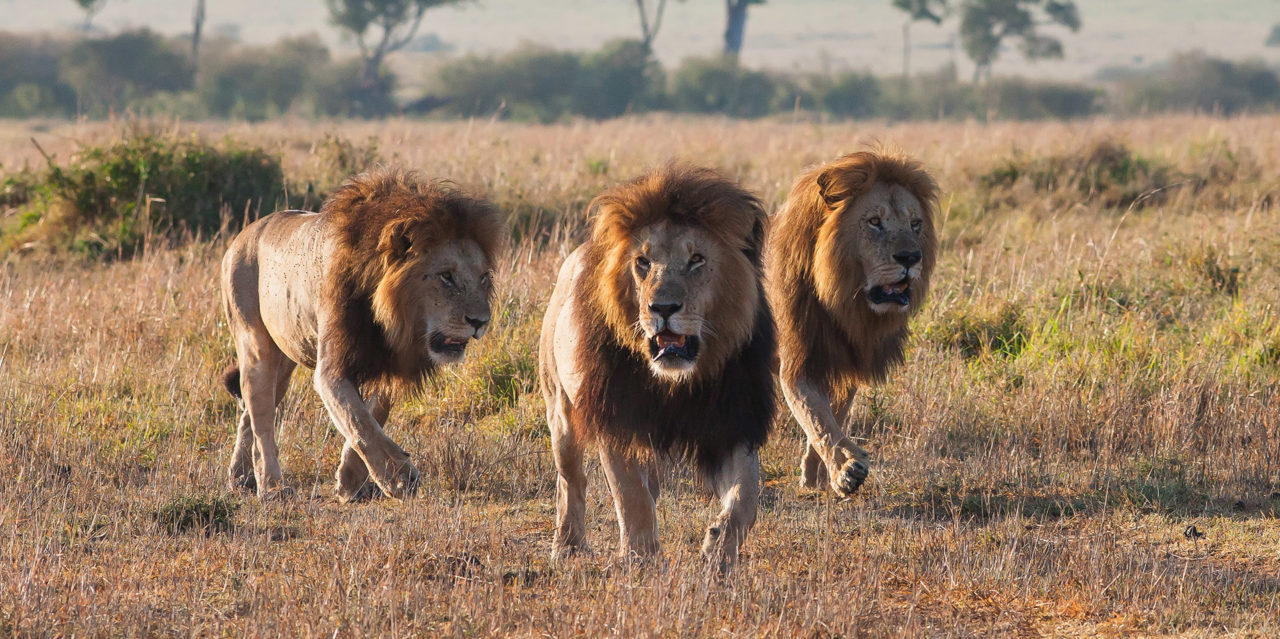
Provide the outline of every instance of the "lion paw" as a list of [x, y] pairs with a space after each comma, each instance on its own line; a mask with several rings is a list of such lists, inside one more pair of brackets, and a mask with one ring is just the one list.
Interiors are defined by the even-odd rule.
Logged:
[[868, 477], [869, 469], [865, 461], [858, 459], [849, 459], [843, 466], [832, 483], [833, 490], [844, 496], [850, 496], [859, 489]]
[[398, 469], [388, 478], [378, 480], [377, 485], [381, 492], [387, 496], [399, 499], [407, 498], [416, 495], [420, 482], [420, 472], [405, 456], [405, 460], [398, 465]]
[[253, 494], [257, 493], [257, 483], [256, 478], [251, 470], [246, 473], [236, 474], [233, 473], [228, 480], [228, 487], [231, 492], [235, 492]]
[[339, 483], [335, 488], [335, 492], [340, 503], [354, 503], [365, 502], [381, 498], [385, 496], [379, 486], [371, 480], [366, 479], [358, 485], [354, 487], [346, 487]]

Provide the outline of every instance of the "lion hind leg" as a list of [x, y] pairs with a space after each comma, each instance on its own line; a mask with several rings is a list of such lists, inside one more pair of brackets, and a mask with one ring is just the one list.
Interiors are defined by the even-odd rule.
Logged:
[[602, 443], [600, 450], [601, 463], [612, 493], [619, 522], [620, 536], [619, 554], [624, 557], [635, 555], [646, 557], [656, 555], [660, 549], [657, 531], [656, 505], [645, 480], [645, 471], [631, 451]]
[[278, 381], [279, 361], [284, 356], [277, 351], [277, 356], [259, 359], [243, 364], [241, 381], [246, 407], [252, 431], [254, 451], [253, 459], [255, 481], [259, 497], [266, 497], [282, 490], [282, 478], [275, 429], [276, 403], [276, 389]]
[[552, 452], [557, 471], [556, 496], [556, 526], [552, 552], [552, 559], [559, 559], [578, 552], [587, 552], [585, 513], [586, 476], [584, 466], [584, 444], [573, 430], [568, 415], [567, 400], [560, 402], [552, 402], [548, 412], [548, 420], [552, 436]]
[[251, 419], [248, 410], [242, 410], [237, 429], [235, 446], [232, 454], [228, 472], [228, 486], [233, 491], [256, 492], [257, 483], [254, 474], [255, 458], [254, 438]]
[[722, 503], [722, 509], [713, 524], [707, 528], [702, 547], [703, 555], [722, 571], [729, 569], [736, 562], [739, 551], [756, 519], [760, 489], [760, 466], [757, 452], [741, 447], [708, 474], [708, 483]]
[[806, 442], [803, 446], [804, 450], [801, 461], [801, 474], [800, 483], [803, 488], [819, 488], [828, 482], [827, 470], [820, 453], [812, 442]]

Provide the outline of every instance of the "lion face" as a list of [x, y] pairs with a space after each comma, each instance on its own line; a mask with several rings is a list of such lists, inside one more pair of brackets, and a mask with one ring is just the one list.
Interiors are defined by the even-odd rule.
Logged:
[[861, 284], [867, 304], [877, 313], [900, 313], [910, 310], [913, 299], [913, 285], [920, 281], [923, 268], [924, 234], [931, 232], [929, 221], [918, 198], [902, 185], [878, 181], [863, 194], [851, 201], [839, 215], [840, 232], [855, 250], [863, 278]]
[[641, 230], [633, 247], [630, 270], [637, 312], [636, 325], [643, 334], [651, 368], [655, 375], [677, 381], [696, 372], [704, 340], [707, 336], [709, 311], [714, 304], [715, 279], [719, 272], [733, 269], [723, 250], [708, 234], [698, 229], [664, 222]]
[[448, 364], [461, 360], [471, 340], [483, 337], [491, 318], [490, 301], [492, 296], [491, 265], [480, 245], [468, 238], [438, 245], [421, 255], [408, 248], [399, 265], [391, 264], [375, 299], [375, 313], [393, 343], [399, 344], [401, 349], [416, 346], [435, 364]]

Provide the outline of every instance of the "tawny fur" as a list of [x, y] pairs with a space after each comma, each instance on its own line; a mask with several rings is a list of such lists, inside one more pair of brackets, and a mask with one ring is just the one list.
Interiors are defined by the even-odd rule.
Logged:
[[[772, 372], [776, 352], [772, 317], [764, 298], [761, 266], [766, 218], [757, 198], [711, 170], [670, 165], [605, 192], [593, 201], [594, 220], [590, 239], [571, 254], [562, 267], [544, 321], [540, 344], [539, 378], [546, 402], [557, 471], [557, 529], [553, 553], [557, 557], [585, 547], [585, 478], [582, 465], [583, 450], [591, 444], [599, 451], [618, 514], [622, 553], [652, 554], [658, 548], [655, 506], [661, 479], [656, 460], [668, 455], [690, 459], [725, 507], [704, 538], [703, 552], [725, 565], [731, 563], [754, 520], [759, 486], [757, 449], [765, 443], [776, 408]], [[655, 324], [699, 337], [701, 348], [691, 364], [662, 364], [649, 350]], [[655, 303], [680, 302], [680, 309], [659, 322]], [[645, 256], [652, 258], [652, 267], [639, 266]]]
[[497, 211], [482, 200], [464, 194], [447, 183], [423, 181], [410, 171], [380, 170], [353, 177], [326, 201], [319, 213], [284, 211], [268, 215], [245, 228], [229, 245], [222, 264], [223, 301], [237, 353], [237, 364], [223, 374], [223, 385], [245, 405], [230, 466], [230, 485], [266, 494], [283, 489], [274, 432], [275, 410], [298, 363], [315, 368], [314, 385], [346, 443], [337, 477], [338, 498], [347, 501], [371, 494], [374, 482], [384, 495], [405, 496], [416, 491], [417, 472], [404, 452], [383, 431], [393, 395], [421, 384], [439, 365], [459, 359], [470, 340], [482, 336], [490, 318], [490, 272], [502, 229]]
[[[816, 487], [825, 477], [837, 493], [850, 494], [866, 479], [868, 454], [849, 440], [844, 429], [856, 387], [881, 381], [893, 367], [902, 362], [910, 317], [919, 311], [927, 295], [936, 257], [937, 242], [934, 223], [939, 188], [920, 163], [902, 155], [859, 151], [801, 174], [774, 220], [766, 254], [767, 292], [778, 324], [780, 376], [784, 397], [809, 439], [802, 462], [802, 483]], [[869, 303], [869, 288], [881, 273], [900, 271], [910, 275], [910, 303], [899, 312], [876, 311]], [[878, 228], [881, 214], [900, 225], [911, 217], [909, 228], [869, 230], [868, 219]], [[894, 256], [905, 255], [918, 254], [919, 262], [907, 269]]]

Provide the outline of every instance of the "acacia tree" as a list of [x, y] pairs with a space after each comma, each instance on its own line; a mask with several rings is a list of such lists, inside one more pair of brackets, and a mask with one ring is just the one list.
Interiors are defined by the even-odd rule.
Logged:
[[656, 5], [650, 17], [649, 1], [644, 0], [635, 0], [640, 22], [642, 41], [647, 51], [652, 51], [652, 44], [661, 25], [667, 0], [657, 0]]
[[998, 56], [1001, 44], [1007, 38], [1019, 39], [1021, 52], [1029, 59], [1061, 58], [1064, 52], [1060, 39], [1038, 33], [1038, 27], [1053, 24], [1064, 26], [1073, 31], [1078, 31], [1081, 23], [1078, 10], [1073, 0], [966, 0], [961, 9], [960, 35], [962, 46], [975, 65], [974, 82], [990, 77], [991, 65]]
[[354, 38], [359, 48], [363, 60], [359, 78], [360, 85], [368, 87], [375, 84], [386, 55], [405, 46], [413, 39], [427, 10], [437, 7], [462, 3], [469, 0], [326, 0], [330, 12], [331, 22]]
[[723, 52], [725, 56], [735, 58], [740, 54], [744, 39], [746, 22], [748, 15], [748, 10], [751, 5], [763, 4], [766, 0], [726, 0], [726, 27], [724, 35], [724, 45]]
[[903, 37], [903, 82], [905, 83], [909, 75], [911, 43], [910, 38], [910, 26], [917, 21], [929, 21], [936, 25], [941, 23], [947, 10], [947, 0], [893, 0], [892, 4], [896, 8], [907, 13], [908, 17], [904, 22], [902, 27]]
[[83, 26], [83, 30], [87, 32], [90, 30], [92, 20], [105, 6], [107, 0], [74, 0], [85, 14], [85, 20]]

